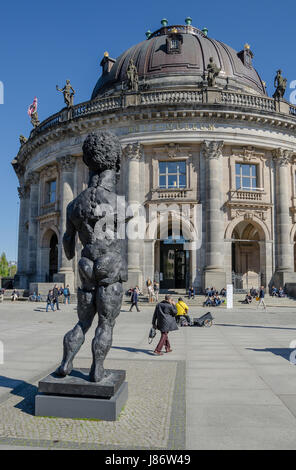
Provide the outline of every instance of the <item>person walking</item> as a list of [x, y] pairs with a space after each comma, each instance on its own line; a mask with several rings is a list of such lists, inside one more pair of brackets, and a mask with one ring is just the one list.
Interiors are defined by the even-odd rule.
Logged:
[[59, 295], [60, 293], [57, 285], [56, 283], [53, 289], [54, 303], [55, 305], [56, 303], [57, 309], [58, 310], [60, 310], [59, 305]]
[[265, 311], [266, 311], [266, 306], [264, 298], [265, 298], [265, 293], [264, 286], [262, 286], [260, 287], [259, 296], [259, 303], [257, 308], [260, 308], [258, 307], [263, 306]]
[[67, 285], [63, 290], [64, 300], [64, 304], [70, 304], [70, 292], [69, 285]]
[[154, 313], [152, 321], [152, 326], [157, 329], [161, 332], [161, 337], [159, 342], [154, 351], [155, 355], [163, 355], [162, 349], [164, 346], [167, 353], [172, 351], [168, 337], [168, 332], [178, 330], [178, 327], [175, 318], [177, 314], [177, 309], [173, 300], [171, 296], [167, 294], [164, 300], [157, 304]]
[[48, 312], [48, 309], [50, 305], [52, 311], [54, 312], [54, 297], [53, 290], [50, 290], [48, 293], [47, 299], [46, 312]]
[[135, 306], [138, 312], [140, 312], [140, 309], [138, 307], [138, 301], [139, 291], [138, 286], [136, 286], [132, 293], [131, 298], [132, 305], [131, 306], [129, 311], [132, 311], [132, 308]]

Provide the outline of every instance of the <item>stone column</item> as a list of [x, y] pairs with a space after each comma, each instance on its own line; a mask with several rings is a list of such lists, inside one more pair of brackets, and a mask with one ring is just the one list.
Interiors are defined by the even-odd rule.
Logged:
[[74, 157], [67, 155], [57, 159], [60, 169], [60, 191], [59, 195], [60, 203], [60, 222], [59, 259], [59, 271], [54, 277], [54, 281], [65, 285], [69, 285], [70, 292], [73, 292], [75, 287], [73, 265], [73, 260], [68, 260], [64, 252], [62, 240], [63, 240], [63, 236], [66, 230], [66, 212], [68, 204], [73, 200], [74, 178], [74, 172], [76, 161]]
[[19, 196], [20, 200], [19, 221], [18, 246], [18, 253], [17, 272], [15, 282], [16, 287], [23, 289], [28, 288], [27, 269], [27, 263], [28, 241], [28, 221], [29, 213], [28, 215], [29, 207], [29, 191], [27, 186], [21, 185], [18, 189]]
[[222, 205], [222, 186], [223, 174], [222, 157], [223, 141], [204, 141], [202, 145], [202, 152], [206, 162], [206, 201], [204, 201], [206, 208], [206, 264], [204, 276], [204, 286], [209, 287], [214, 286], [218, 290], [226, 286], [226, 275], [224, 267], [224, 229]]
[[290, 279], [289, 272], [294, 278], [294, 267], [293, 246], [290, 242], [291, 218], [290, 220], [289, 210], [291, 203], [289, 179], [290, 181], [289, 165], [293, 152], [279, 148], [274, 151], [274, 158], [276, 170], [276, 182], [275, 186], [276, 200], [276, 281], [283, 286]]
[[[124, 153], [128, 162], [128, 196], [127, 201], [128, 205], [140, 203], [140, 162], [142, 155], [142, 148], [141, 143], [137, 142], [132, 144], [128, 144], [124, 149]], [[128, 285], [131, 287], [137, 285], [142, 288], [143, 286], [143, 276], [140, 261], [140, 246], [141, 240], [137, 239], [133, 240], [128, 239]]]
[[26, 183], [30, 187], [29, 210], [29, 217], [28, 240], [27, 270], [29, 278], [29, 282], [33, 282], [36, 281], [37, 265], [37, 251], [38, 229], [38, 221], [37, 219], [39, 211], [39, 183], [40, 177], [39, 173], [35, 172], [31, 172], [28, 176]]

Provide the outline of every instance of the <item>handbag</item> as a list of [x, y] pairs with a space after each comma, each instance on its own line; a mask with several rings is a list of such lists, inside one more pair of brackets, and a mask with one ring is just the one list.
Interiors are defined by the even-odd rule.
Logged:
[[261, 300], [260, 299], [257, 295], [256, 300], [257, 301]]
[[148, 343], [151, 344], [156, 335], [156, 329], [153, 327], [152, 326], [149, 332], [148, 339]]

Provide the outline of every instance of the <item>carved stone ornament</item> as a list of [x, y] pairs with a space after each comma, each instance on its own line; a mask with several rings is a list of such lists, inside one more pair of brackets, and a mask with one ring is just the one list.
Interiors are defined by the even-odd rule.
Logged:
[[27, 177], [26, 182], [27, 185], [31, 185], [38, 184], [39, 182], [40, 176], [38, 172], [34, 171], [33, 171], [29, 173]]
[[218, 159], [223, 156], [222, 151], [224, 145], [224, 141], [204, 141], [202, 144], [202, 151], [205, 158], [210, 159]]
[[20, 135], [19, 139], [21, 146], [25, 144], [26, 143], [28, 139], [22, 135]]
[[273, 154], [273, 158], [276, 163], [280, 166], [285, 166], [292, 162], [293, 155], [293, 151], [286, 149], [278, 148], [274, 150]]
[[18, 192], [19, 198], [22, 199], [26, 198], [28, 195], [28, 187], [24, 185], [21, 185], [21, 186], [17, 188]]
[[56, 175], [57, 171], [57, 169], [55, 165], [47, 165], [47, 166], [43, 168], [40, 174], [42, 178], [50, 178]]
[[248, 162], [253, 161], [258, 159], [262, 160], [264, 156], [264, 153], [261, 153], [257, 151], [254, 147], [244, 147], [240, 149], [236, 149], [232, 150], [233, 156], [242, 158], [244, 162]]
[[74, 169], [76, 161], [75, 158], [70, 155], [66, 155], [68, 156], [58, 157], [57, 160], [62, 170], [63, 171], [71, 171]]
[[178, 144], [170, 143], [166, 146], [166, 153], [168, 157], [173, 159], [178, 157], [180, 152], [180, 148]]
[[128, 144], [127, 145], [123, 150], [124, 155], [130, 160], [140, 160], [142, 156], [143, 150], [143, 146], [139, 143], [141, 142], [137, 142]]

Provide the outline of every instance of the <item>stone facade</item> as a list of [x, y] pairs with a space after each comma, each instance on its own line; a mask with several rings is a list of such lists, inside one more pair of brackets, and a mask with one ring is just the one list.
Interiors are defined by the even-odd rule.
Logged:
[[[77, 260], [68, 262], [62, 249], [62, 236], [65, 229], [66, 205], [87, 186], [88, 173], [82, 159], [82, 143], [89, 132], [106, 127], [119, 136], [124, 151], [118, 193], [126, 196], [129, 204], [141, 204], [145, 209], [146, 219], [152, 204], [174, 204], [179, 208], [200, 206], [202, 220], [201, 245], [195, 248], [186, 227], [191, 225], [190, 216], [182, 215], [185, 219], [183, 234], [188, 250], [168, 238], [165, 244], [156, 226], [144, 240], [128, 240], [129, 287], [136, 285], [144, 288], [146, 278], [159, 279], [163, 288], [184, 288], [193, 284], [200, 290], [207, 286], [223, 287], [232, 281], [237, 288], [249, 288], [253, 285], [282, 285], [295, 282], [296, 182], [296, 109], [285, 101], [276, 101], [255, 90], [220, 88], [211, 89], [201, 85], [195, 89], [191, 86], [174, 84], [174, 89], [166, 89], [167, 84], [163, 78], [163, 89], [147, 90], [141, 87], [141, 76], [138, 92], [114, 88], [114, 92], [96, 96], [88, 102], [66, 109], [42, 122], [31, 134], [27, 142], [22, 145], [13, 164], [20, 181], [20, 213], [19, 250], [17, 283], [20, 288], [27, 288], [29, 283], [54, 281], [69, 284], [72, 290], [78, 287]], [[161, 162], [176, 162], [184, 168], [184, 184], [173, 186], [160, 184]], [[164, 253], [173, 257], [175, 273], [178, 261], [183, 278], [179, 284], [165, 284], [164, 269], [169, 270]], [[244, 187], [243, 181], [248, 181], [251, 187]], [[50, 270], [50, 265], [56, 266], [55, 273]], [[77, 258], [81, 248], [77, 242]]]

